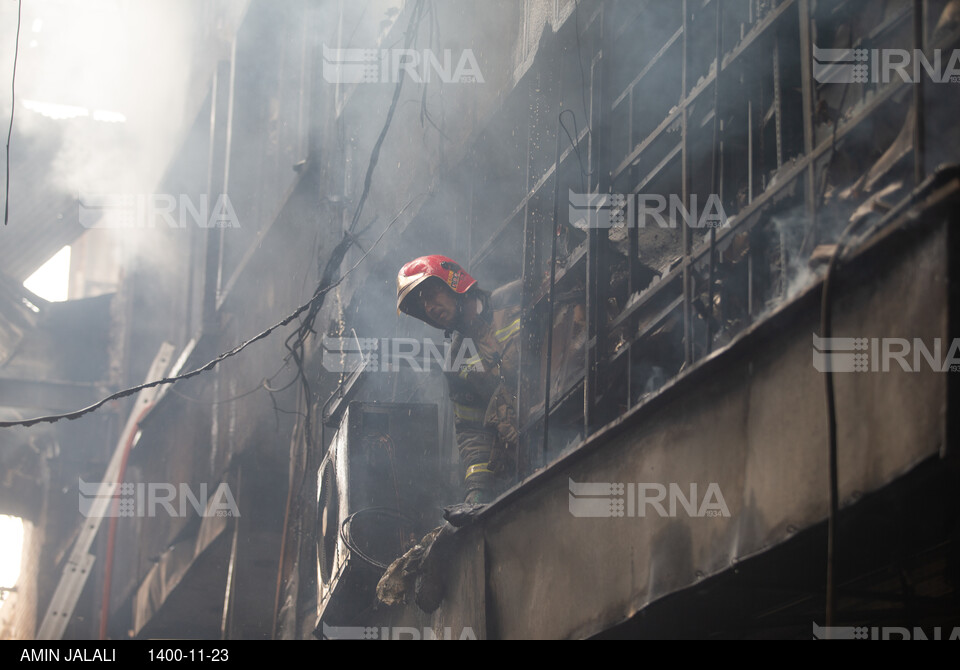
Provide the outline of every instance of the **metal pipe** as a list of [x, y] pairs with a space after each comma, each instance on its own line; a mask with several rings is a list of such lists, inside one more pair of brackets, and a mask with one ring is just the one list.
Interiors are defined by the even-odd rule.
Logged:
[[558, 114], [554, 171], [554, 178], [555, 182], [551, 250], [550, 273], [548, 300], [547, 347], [545, 378], [543, 436], [541, 462], [546, 466], [547, 459], [550, 411], [554, 320], [555, 312], [555, 278], [556, 273], [559, 208], [560, 174], [561, 140], [561, 119]]
[[[714, 97], [714, 121], [713, 126], [712, 177], [711, 195], [719, 195], [718, 188], [722, 188], [719, 177], [719, 95], [722, 58], [722, 0], [716, 0], [716, 39]], [[706, 350], [707, 355], [712, 352], [713, 328], [713, 314], [716, 255], [716, 228], [711, 226], [710, 233], [708, 291]]]
[[[925, 178], [925, 110], [924, 79], [921, 75], [913, 85], [913, 100], [915, 112], [914, 141], [915, 185], [919, 186]], [[913, 15], [913, 38], [915, 50], [924, 50], [924, 27], [925, 23], [924, 0], [914, 0]]]
[[815, 180], [816, 174], [816, 164], [812, 159], [815, 149], [815, 133], [814, 118], [816, 103], [816, 88], [813, 76], [813, 49], [812, 22], [810, 0], [798, 0], [801, 59], [800, 63], [804, 146], [804, 154], [809, 160], [806, 171], [805, 190], [806, 205], [809, 224], [800, 251], [801, 255], [810, 252], [817, 242], [817, 204]]
[[[682, 29], [681, 98], [682, 102], [681, 119], [681, 181], [682, 201], [686, 207], [690, 207], [688, 181], [689, 166], [688, 127], [688, 111], [685, 98], [687, 93], [688, 39], [688, 11], [687, 0], [682, 1]], [[686, 366], [692, 364], [694, 356], [691, 294], [692, 290], [692, 280], [690, 264], [691, 243], [689, 226], [683, 225], [681, 229], [682, 260], [684, 357]]]

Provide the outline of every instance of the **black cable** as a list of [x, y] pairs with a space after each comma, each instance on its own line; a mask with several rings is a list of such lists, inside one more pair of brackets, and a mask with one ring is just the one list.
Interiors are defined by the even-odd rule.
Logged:
[[[43, 416], [23, 421], [6, 421], [0, 422], [0, 428], [19, 426], [24, 426], [28, 427], [38, 423], [52, 423], [62, 419], [73, 420], [98, 409], [108, 402], [126, 397], [143, 390], [161, 385], [172, 384], [198, 375], [215, 367], [219, 362], [236, 355], [255, 342], [267, 337], [275, 330], [288, 324], [309, 308], [319, 296], [314, 296], [311, 300], [297, 308], [294, 312], [283, 319], [235, 348], [221, 354], [201, 367], [184, 374], [152, 381], [117, 392], [87, 407], [77, 411], [63, 414]], [[325, 288], [319, 295], [324, 295], [338, 285], [345, 276], [334, 284]]]
[[278, 388], [274, 388], [270, 386], [268, 382], [272, 381], [287, 365], [287, 362], [274, 376], [267, 379], [262, 382], [262, 387], [270, 393], [279, 393], [285, 390], [291, 386], [296, 382], [296, 377], [286, 384]]
[[[837, 520], [839, 509], [838, 467], [837, 458], [837, 427], [835, 393], [831, 359], [826, 366], [825, 375], [826, 404], [828, 424], [829, 501], [827, 550], [825, 626], [832, 626], [836, 616], [836, 592], [835, 577]], [[832, 306], [835, 277], [849, 240], [854, 231], [867, 219], [863, 218], [850, 224], [842, 233], [831, 256], [824, 276], [821, 303], [821, 313], [820, 338], [825, 339], [832, 338]]]
[[[294, 360], [299, 371], [291, 384], [300, 379], [304, 389], [305, 412], [296, 414], [303, 417], [302, 431], [307, 448], [305, 462], [295, 498], [292, 484], [287, 502], [288, 518], [295, 518], [298, 524], [302, 522], [302, 506], [305, 500], [304, 491], [310, 478], [304, 475], [315, 470], [318, 450], [313, 448], [313, 439], [310, 432], [312, 411], [310, 388], [306, 376], [301, 355], [306, 337], [312, 331], [312, 321], [308, 320], [302, 323], [298, 329], [285, 341], [284, 345], [290, 353], [288, 357]], [[380, 242], [389, 230], [418, 197], [432, 195], [432, 191], [412, 197], [388, 224], [367, 252], [337, 281], [337, 285], [352, 272]], [[325, 278], [332, 275], [334, 261], [338, 267], [352, 239], [351, 235], [345, 237], [333, 252], [322, 274], [321, 285]], [[288, 525], [285, 517], [282, 541], [282, 547], [286, 546]], [[280, 410], [271, 394], [276, 417]], [[278, 587], [283, 573], [281, 564], [278, 576]], [[294, 433], [293, 444], [299, 443]], [[290, 340], [295, 336], [297, 340], [291, 344]], [[315, 318], [315, 312], [310, 318]]]
[[[351, 235], [355, 230], [359, 220], [372, 183], [372, 176], [379, 159], [380, 151], [392, 121], [399, 99], [405, 77], [405, 70], [398, 79], [386, 120], [372, 151], [364, 181], [364, 186], [348, 231]], [[423, 10], [424, 0], [419, 0], [414, 8], [405, 36], [406, 38], [405, 48], [409, 49], [416, 33]]]
[[[839, 503], [837, 457], [837, 429], [834, 385], [833, 380], [832, 367], [828, 363], [825, 373], [826, 399], [828, 422], [829, 503], [827, 553], [825, 626], [833, 626], [836, 612], [835, 593], [835, 570], [836, 530]], [[821, 338], [832, 338], [832, 315], [831, 311], [833, 279], [838, 261], [845, 245], [842, 239], [831, 256], [824, 280], [821, 310]]]
[[[559, 125], [567, 136], [576, 155], [580, 169], [581, 190], [585, 195], [587, 190], [584, 178], [589, 177], [594, 173], [585, 171], [582, 157], [579, 146], [578, 135], [578, 130], [575, 113], [571, 109], [567, 109], [560, 112], [558, 119]], [[574, 132], [572, 136], [570, 132], [563, 120], [563, 115], [568, 113], [573, 117]], [[559, 172], [560, 168], [559, 163], [560, 158], [558, 155], [557, 159], [555, 179], [559, 180]], [[589, 127], [586, 132], [590, 133]], [[558, 143], [559, 141], [559, 132], [558, 134]]]
[[[595, 171], [585, 171], [583, 158], [580, 149], [579, 135], [575, 112], [569, 109], [560, 112], [559, 123], [568, 137], [577, 157], [581, 175], [581, 183], [582, 191], [586, 194], [586, 187], [584, 183], [584, 178], [594, 177]], [[585, 127], [588, 137], [592, 137], [589, 121], [589, 110], [587, 104], [585, 92], [586, 88], [586, 80], [582, 57], [582, 49], [580, 41], [579, 24], [579, 5], [578, 0], [574, 0], [575, 10], [575, 23], [574, 28], [577, 45], [577, 54], [581, 78], [581, 95], [584, 114], [588, 121]], [[570, 113], [573, 119], [574, 131], [572, 136], [562, 118], [565, 113]], [[556, 167], [557, 178], [559, 178], [559, 163]]]
[[233, 397], [221, 400], [215, 401], [202, 400], [197, 398], [192, 397], [177, 391], [173, 388], [170, 389], [170, 392], [179, 397], [185, 400], [199, 404], [214, 406], [231, 402], [244, 398], [255, 393], [263, 388], [262, 381], [257, 387]]
[[[386, 119], [372, 150], [364, 180], [364, 185], [349, 227], [339, 244], [335, 247], [322, 271], [318, 288], [331, 281], [337, 272], [349, 249], [356, 241], [357, 237], [373, 224], [373, 221], [360, 233], [355, 232], [371, 188], [373, 173], [378, 162], [382, 146], [392, 122], [399, 100], [405, 76], [405, 70], [398, 78]], [[309, 447], [313, 447], [312, 426], [312, 395], [304, 366], [305, 358], [305, 341], [311, 334], [315, 334], [314, 323], [323, 305], [323, 300], [318, 300], [311, 305], [307, 315], [299, 327], [285, 340], [284, 344], [298, 368], [298, 378], [301, 382], [306, 399], [305, 436]], [[413, 10], [406, 30], [404, 47], [409, 49], [413, 42], [423, 14], [424, 0], [418, 0]]]
[[[385, 122], [371, 153], [365, 176], [363, 189], [349, 227], [343, 238], [334, 250], [321, 273], [320, 286], [331, 279], [357, 236], [356, 229], [372, 184], [372, 176], [379, 159], [380, 151], [394, 116], [405, 76], [404, 70], [397, 82]], [[301, 347], [307, 336], [313, 332], [313, 323], [323, 303], [312, 307], [303, 323], [296, 333], [294, 348]], [[405, 33], [406, 39], [405, 47], [409, 49], [421, 17], [424, 0], [418, 0]]]
[[73, 420], [98, 409], [108, 402], [126, 397], [148, 388], [174, 383], [191, 378], [212, 369], [219, 363], [238, 354], [252, 344], [267, 337], [277, 329], [287, 325], [313, 306], [319, 299], [338, 286], [356, 269], [377, 246], [384, 236], [416, 198], [410, 200], [387, 226], [367, 252], [337, 280], [325, 286], [321, 284], [312, 298], [282, 320], [234, 348], [221, 354], [204, 365], [184, 374], [152, 381], [117, 392], [83, 409], [68, 413], [44, 416], [22, 421], [0, 421], [0, 428], [23, 426], [28, 427], [38, 423], [53, 423], [62, 419]]
[[[826, 404], [828, 419], [829, 510], [828, 519], [827, 563], [825, 625], [832, 626], [836, 613], [836, 593], [835, 574], [837, 523], [839, 508], [836, 402], [831, 365], [829, 360], [825, 374]], [[865, 217], [850, 224], [839, 237], [836, 247], [831, 255], [825, 274], [822, 293], [820, 337], [824, 339], [832, 337], [832, 306], [835, 277], [847, 247], [848, 241], [859, 226], [869, 219]], [[887, 221], [915, 203], [920, 193], [936, 184], [938, 179], [950, 178], [951, 172], [947, 170], [934, 175], [914, 191], [909, 198], [889, 212], [883, 220], [861, 234], [861, 240], [873, 234]]]
[[296, 411], [285, 410], [275, 406], [274, 409], [277, 413], [295, 416], [306, 417], [304, 413]]
[[[837, 428], [835, 398], [832, 368], [828, 364], [825, 373], [825, 384], [828, 431], [829, 498], [825, 606], [825, 626], [833, 626], [836, 614], [836, 592], [835, 577], [837, 520], [839, 509], [837, 450]], [[821, 312], [821, 338], [832, 338], [832, 298], [834, 279], [839, 260], [845, 249], [848, 236], [856, 226], [855, 222], [842, 233], [830, 258], [823, 281]], [[830, 156], [824, 168], [822, 184], [815, 202], [816, 210], [822, 209], [829, 181], [829, 173], [837, 155], [836, 147], [838, 130], [850, 84], [845, 82], [832, 129]], [[806, 248], [809, 237], [817, 226], [811, 226], [804, 238], [800, 249]], [[852, 30], [848, 49], [853, 47]], [[815, 210], [811, 215], [816, 216]]]
[[[587, 120], [586, 128], [588, 137], [592, 137], [592, 133], [589, 122], [589, 110], [587, 104], [585, 92], [586, 86], [586, 80], [582, 57], [581, 48], [579, 26], [579, 4], [578, 0], [574, 0], [575, 12], [575, 25], [574, 27], [577, 45], [577, 53], [579, 66], [581, 77], [581, 96], [585, 117]], [[592, 171], [582, 173], [587, 177], [592, 177], [595, 173]], [[577, 143], [577, 154], [579, 159], [579, 143]], [[581, 172], [583, 172], [583, 164], [580, 160]], [[575, 114], [574, 116], [575, 131], [576, 129]]]
[[5, 177], [6, 181], [5, 194], [4, 225], [8, 225], [9, 213], [10, 166], [10, 146], [14, 119], [15, 101], [15, 88], [16, 70], [18, 55], [21, 20], [22, 0], [18, 0], [17, 24], [15, 44], [15, 50], [11, 83], [11, 110], [6, 147], [6, 172]]
[[386, 507], [372, 507], [361, 509], [346, 517], [341, 524], [340, 535], [344, 543], [351, 552], [364, 561], [375, 567], [385, 570], [389, 567], [389, 564], [385, 564], [369, 556], [359, 549], [353, 541], [350, 531], [350, 527], [355, 517], [362, 515], [371, 513], [398, 519], [407, 523], [413, 528], [414, 522], [409, 517], [398, 510]]
[[[428, 110], [426, 102], [427, 92], [427, 84], [423, 81], [422, 86], [420, 120], [421, 127], [423, 128], [425, 119], [439, 133], [444, 140], [451, 143], [450, 139], [436, 123]], [[429, 46], [433, 49], [435, 30], [438, 37], [439, 35], [439, 23], [436, 14], [435, 2], [431, 1], [429, 8], [430, 21], [429, 26]], [[442, 113], [442, 94], [441, 92], [441, 115]]]
[[193, 397], [177, 391], [173, 388], [169, 389], [172, 393], [184, 399], [195, 403], [209, 405], [217, 405], [224, 404], [238, 400], [253, 394], [261, 390], [265, 390], [271, 394], [282, 392], [291, 386], [297, 381], [296, 377], [280, 388], [274, 388], [269, 385], [269, 382], [276, 378], [287, 366], [290, 362], [285, 362], [283, 366], [271, 377], [262, 379], [256, 386], [244, 392], [226, 399], [211, 401]]
[[270, 378], [265, 378], [253, 388], [247, 391], [226, 399], [215, 401], [202, 400], [179, 392], [174, 388], [170, 389], [171, 393], [186, 400], [199, 404], [214, 406], [233, 402], [253, 394], [261, 390], [267, 390], [275, 416], [275, 430], [279, 431], [280, 423], [279, 413], [306, 416], [300, 412], [283, 410], [278, 405], [275, 395], [285, 390], [298, 381], [299, 375], [295, 376], [291, 381], [279, 388], [274, 388], [269, 385], [289, 364], [289, 360], [285, 360], [283, 365]]

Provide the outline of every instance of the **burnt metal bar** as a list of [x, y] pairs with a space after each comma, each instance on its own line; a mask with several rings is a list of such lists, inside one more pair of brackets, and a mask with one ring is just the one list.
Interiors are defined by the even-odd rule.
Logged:
[[555, 175], [555, 182], [552, 225], [551, 256], [549, 274], [549, 282], [546, 357], [545, 369], [543, 436], [539, 463], [546, 465], [549, 442], [550, 404], [551, 397], [553, 342], [553, 336], [555, 312], [555, 287], [556, 275], [559, 208], [560, 180], [559, 166], [561, 146], [561, 121], [558, 115], [555, 158], [557, 169]]
[[[627, 296], [632, 296], [640, 290], [638, 284], [639, 262], [639, 233], [638, 222], [634, 219], [628, 222], [629, 264], [628, 289]], [[632, 408], [633, 388], [634, 383], [633, 376], [634, 352], [632, 344], [628, 339], [626, 344], [627, 350], [627, 392], [626, 405], [627, 409]], [[637, 319], [631, 316], [627, 321], [630, 338], [636, 330]], [[631, 216], [635, 217], [637, 213], [633, 212]]]
[[[554, 182], [554, 204], [549, 230], [552, 237], [550, 279], [546, 297], [548, 301], [546, 316], [541, 312], [540, 325], [547, 328], [547, 346], [544, 376], [546, 385], [544, 404], [543, 436], [533, 463], [538, 467], [546, 465], [548, 458], [549, 418], [550, 408], [549, 391], [552, 381], [551, 377], [555, 295], [560, 182], [561, 164], [564, 158], [561, 148], [561, 118], [563, 99], [563, 79], [558, 68], [567, 45], [557, 44], [558, 53], [551, 63], [538, 74], [539, 84], [530, 91], [534, 113], [529, 123], [528, 140], [527, 185], [529, 190], [534, 175], [531, 160], [534, 147], [539, 146], [540, 134], [545, 135], [553, 113], [557, 114], [556, 125], [556, 150], [553, 164], [547, 171], [552, 171]], [[537, 249], [537, 276], [542, 276], [542, 253]], [[543, 357], [544, 351], [539, 347], [536, 355]], [[535, 225], [539, 229], [543, 224], [538, 220]], [[575, 145], [568, 148], [574, 152]]]
[[[629, 261], [628, 296], [632, 296], [640, 290], [637, 277], [639, 270], [639, 231], [637, 222], [633, 220], [628, 223]], [[632, 344], [627, 342], [627, 394], [626, 405], [628, 409], [632, 406], [633, 388], [633, 362], [634, 354]], [[636, 329], [636, 319], [632, 317], [628, 319], [628, 332], [632, 334]]]
[[[534, 356], [536, 349], [531, 338], [535, 336], [540, 320], [536, 318], [535, 309], [532, 298], [536, 288], [535, 280], [538, 275], [536, 268], [536, 226], [531, 222], [529, 212], [525, 212], [524, 221], [524, 249], [521, 273], [521, 300], [522, 310], [519, 346], [517, 401], [517, 414], [522, 426], [530, 413], [529, 404], [525, 390], [527, 378], [530, 373], [527, 369], [534, 367]], [[529, 449], [530, 440], [526, 431], [520, 431], [518, 451]], [[529, 464], [530, 458], [523, 459], [518, 452], [518, 457], [522, 462]]]
[[584, 419], [584, 436], [590, 434], [594, 421], [597, 392], [597, 352], [598, 342], [597, 337], [599, 316], [601, 312], [599, 282], [599, 231], [594, 227], [588, 230], [587, 267], [586, 316], [587, 320], [588, 336], [585, 348], [585, 354]]
[[[587, 340], [585, 346], [584, 388], [583, 403], [584, 408], [583, 431], [585, 439], [597, 425], [597, 401], [600, 378], [599, 372], [600, 354], [604, 341], [601, 335], [604, 316], [603, 263], [601, 255], [604, 231], [593, 225], [588, 225], [587, 236], [586, 275], [586, 296], [585, 307], [587, 326]], [[591, 193], [595, 192], [588, 178], [586, 192]], [[594, 92], [592, 86], [589, 90], [589, 100], [594, 100]], [[589, 117], [584, 125], [590, 126]], [[585, 108], [584, 113], [589, 115], [589, 110]], [[594, 151], [599, 147], [593, 145]]]
[[[517, 400], [517, 416], [522, 427], [526, 424], [529, 413], [529, 403], [524, 392], [525, 380], [529, 368], [533, 368], [533, 360], [539, 353], [539, 347], [535, 346], [533, 339], [544, 321], [536, 315], [537, 304], [534, 297], [539, 288], [540, 266], [538, 248], [538, 227], [532, 215], [526, 197], [521, 205], [523, 209], [524, 247], [521, 265], [521, 303], [523, 310], [521, 321], [519, 354]], [[526, 446], [527, 451], [531, 448], [532, 442], [528, 430], [520, 429], [518, 452]], [[527, 468], [532, 463], [541, 463], [544, 456], [538, 452], [522, 459], [517, 453], [517, 457]], [[525, 179], [529, 189], [530, 183], [530, 166], [527, 160]], [[527, 129], [527, 156], [530, 152], [530, 119]], [[556, 176], [557, 164], [555, 163], [550, 172]], [[535, 383], [530, 383], [530, 389], [535, 388]], [[556, 141], [559, 147], [559, 133]], [[518, 461], [517, 468], [522, 466]]]
[[807, 213], [809, 220], [809, 242], [801, 252], [809, 252], [816, 244], [817, 210], [815, 180], [816, 170], [814, 151], [815, 145], [814, 113], [816, 104], [816, 92], [813, 77], [812, 30], [810, 0], [799, 0], [799, 35], [801, 54], [800, 60], [804, 153], [807, 163], [806, 167], [805, 194]]
[[[688, 225], [681, 225], [681, 239], [683, 259], [683, 312], [684, 358], [687, 366], [693, 363], [694, 356], [693, 335], [693, 310], [691, 302], [692, 278], [690, 263], [692, 241]], [[681, 189], [682, 193], [681, 197], [685, 207], [690, 208], [690, 196], [689, 181], [690, 165], [688, 126], [688, 109], [684, 104], [681, 111]], [[688, 8], [688, 0], [682, 0], [682, 24], [683, 38], [682, 43], [681, 84], [684, 97], [687, 91], [687, 75], [689, 43]]]
[[[601, 384], [607, 379], [606, 370], [608, 354], [609, 331], [607, 313], [607, 308], [611, 295], [611, 276], [612, 254], [609, 230], [605, 228], [598, 230], [597, 279], [598, 299], [596, 305], [595, 369], [591, 370], [595, 377], [595, 389], [601, 389]], [[598, 74], [592, 79], [589, 89], [589, 109], [585, 110], [589, 127], [593, 129], [602, 129], [596, 142], [591, 141], [588, 157], [590, 170], [586, 176], [591, 193], [595, 187], [598, 193], [609, 193], [612, 189], [612, 181], [608, 172], [597, 169], [602, 155], [612, 153], [610, 141], [607, 135], [609, 131], [601, 107], [594, 102], [603, 98], [605, 83], [602, 62]], [[609, 412], [610, 401], [594, 406], [593, 425], [604, 424], [612, 418]], [[591, 57], [590, 70], [591, 75], [597, 72], [596, 59]], [[601, 18], [601, 37], [613, 31], [604, 30], [604, 24]], [[608, 391], [610, 384], [605, 384], [603, 391]], [[594, 119], [594, 109], [598, 110]], [[610, 397], [603, 394], [605, 399]]]
[[753, 117], [754, 101], [750, 98], [747, 103], [747, 205], [752, 204], [754, 195], [754, 124]]
[[[915, 183], [918, 187], [923, 181], [925, 177], [925, 88], [924, 77], [920, 75], [914, 83], [913, 90], [913, 102], [915, 110], [914, 145], [914, 171]], [[914, 53], [925, 50], [924, 33], [925, 13], [924, 8], [925, 0], [914, 0], [913, 7], [913, 41]]]
[[[693, 104], [706, 89], [713, 84], [713, 75], [709, 75], [698, 82], [689, 95], [684, 94], [676, 110], [670, 113], [657, 128], [632, 149], [613, 171], [615, 176], [619, 175], [635, 163], [640, 154], [676, 122], [682, 108]], [[799, 0], [785, 0], [759, 21], [755, 23], [753, 27], [723, 59], [723, 71], [728, 69], [775, 23]]]
[[[947, 253], [949, 272], [947, 284], [947, 332], [949, 336], [956, 336], [960, 331], [960, 261], [960, 226], [960, 210], [955, 210], [953, 222], [947, 229]], [[955, 464], [953, 477], [956, 484], [953, 490], [960, 490], [960, 468], [955, 467], [958, 462], [957, 456], [960, 451], [960, 375], [953, 373], [947, 375], [946, 421], [940, 452], [941, 459], [947, 459]], [[960, 528], [956, 528], [955, 537], [960, 534]]]
[[[711, 195], [719, 195], [722, 203], [722, 186], [719, 175], [720, 151], [720, 118], [719, 99], [722, 59], [722, 0], [716, 0], [715, 58], [716, 76], [714, 84], [714, 103], [713, 136], [711, 175], [712, 184]], [[711, 226], [710, 235], [707, 313], [713, 315], [716, 256], [716, 228]], [[706, 354], [711, 353], [713, 337], [713, 319], [708, 317], [706, 325]]]
[[781, 67], [781, 63], [779, 43], [774, 41], [772, 59], [773, 83], [773, 106], [775, 126], [776, 142], [776, 164], [778, 170], [783, 166], [783, 159], [782, 100]]
[[[210, 120], [210, 143], [207, 170], [207, 194], [223, 193], [226, 183], [229, 158], [229, 134], [228, 129], [231, 113], [233, 65], [231, 61], [222, 60], [217, 65], [212, 84]], [[220, 278], [222, 258], [221, 238], [223, 230], [218, 227], [210, 227], [205, 232], [205, 262], [203, 280], [202, 310], [203, 330], [210, 332], [217, 330], [217, 301], [220, 290]]]
[[[771, 185], [762, 193], [750, 198], [748, 205], [738, 214], [736, 221], [719, 233], [718, 240], [725, 240], [730, 236], [753, 228], [758, 222], [757, 218], [760, 211], [781, 196], [787, 190], [793, 188], [797, 181], [810, 171], [811, 164], [830, 151], [833, 144], [832, 138], [827, 138], [805, 155], [785, 169], [776, 184]], [[858, 117], [839, 127], [837, 131], [837, 141], [862, 128], [861, 124], [870, 118], [874, 112], [899, 94], [907, 84], [901, 83], [897, 85], [891, 84], [864, 105]], [[624, 311], [627, 316], [642, 311], [645, 305], [650, 303], [662, 291], [672, 284], [676, 274], [680, 274], [682, 270], [678, 265], [678, 269], [667, 274], [657, 286], [653, 287]], [[694, 260], [699, 261], [707, 253], [706, 249], [699, 249], [694, 254]], [[621, 314], [620, 320], [627, 318]]]
[[[213, 83], [210, 123], [210, 147], [208, 156], [207, 195], [226, 193], [229, 168], [235, 53], [234, 49], [229, 60], [218, 61]], [[202, 311], [202, 332], [214, 334], [220, 331], [221, 324], [220, 315], [217, 310], [217, 303], [221, 290], [223, 254], [223, 229], [218, 227], [207, 228], [205, 235], [205, 264], [203, 278]], [[220, 406], [211, 411], [209, 464], [212, 471], [215, 467], [221, 439], [219, 425]], [[213, 374], [213, 397], [219, 399], [221, 388], [220, 382], [221, 374], [217, 369]]]
[[[669, 128], [673, 126], [681, 112], [681, 108], [694, 104], [698, 98], [713, 83], [713, 75], [709, 75], [698, 82], [688, 95], [684, 95], [676, 110], [670, 113], [657, 128], [629, 152], [620, 162], [614, 170], [614, 175], [619, 176], [625, 170], [632, 166], [643, 151], [664, 133]], [[755, 22], [752, 28], [740, 41], [723, 59], [722, 70], [726, 71], [735, 64], [740, 57], [755, 44], [756, 40], [765, 35], [770, 26], [777, 22], [798, 0], [785, 0], [760, 20]]]

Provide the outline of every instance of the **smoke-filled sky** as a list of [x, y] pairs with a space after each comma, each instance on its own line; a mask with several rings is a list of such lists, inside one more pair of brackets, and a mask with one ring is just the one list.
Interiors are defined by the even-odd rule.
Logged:
[[[0, 107], [5, 132], [11, 116], [11, 87], [15, 83], [14, 125], [10, 153], [11, 173], [10, 226], [51, 225], [56, 212], [34, 210], [38, 199], [78, 198], [85, 193], [151, 193], [183, 141], [187, 129], [203, 103], [216, 60], [229, 52], [231, 41], [249, 3], [245, 0], [31, 0], [0, 3]], [[16, 67], [14, 80], [14, 53], [17, 40], [18, 8], [20, 12]]]
[[[192, 53], [193, 4], [183, 0], [85, 0], [81, 2], [42, 0], [23, 3], [16, 80], [15, 131], [28, 135], [50, 131], [46, 119], [79, 119], [80, 123], [63, 123], [63, 142], [48, 177], [66, 192], [82, 190], [122, 190], [147, 187], [157, 179], [183, 127]], [[3, 53], [0, 62], [7, 79], [12, 76], [13, 48], [16, 36], [16, 2], [5, 2], [2, 14]], [[4, 85], [2, 102], [9, 120], [10, 89]], [[12, 146], [12, 161], [29, 160]]]

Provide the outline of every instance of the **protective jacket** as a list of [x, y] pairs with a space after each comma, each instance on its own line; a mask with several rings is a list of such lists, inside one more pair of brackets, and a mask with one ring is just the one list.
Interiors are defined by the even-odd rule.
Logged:
[[516, 397], [518, 384], [519, 336], [521, 323], [520, 282], [516, 281], [490, 294], [475, 288], [478, 298], [479, 312], [471, 324], [455, 332], [451, 348], [452, 360], [461, 362], [459, 369], [446, 372], [450, 396], [453, 403], [458, 446], [468, 502], [488, 502], [515, 472], [518, 435]]

